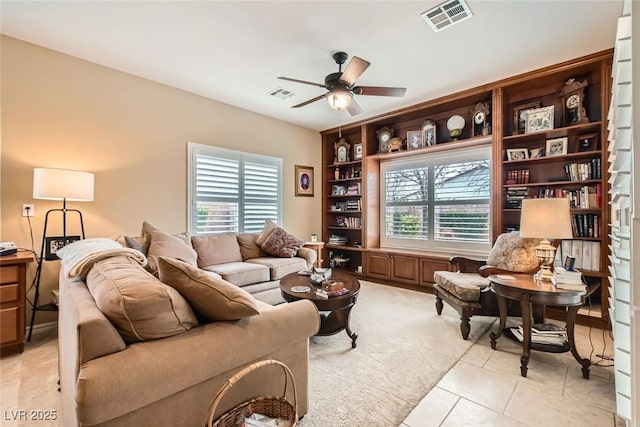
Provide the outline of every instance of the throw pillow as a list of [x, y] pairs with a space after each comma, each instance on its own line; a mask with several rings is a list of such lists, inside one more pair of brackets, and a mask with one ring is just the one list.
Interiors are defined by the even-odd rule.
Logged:
[[157, 257], [162, 256], [178, 259], [182, 260], [196, 266], [197, 260], [197, 252], [189, 245], [188, 245], [181, 239], [156, 229], [152, 234], [151, 241], [148, 252], [148, 263], [149, 271], [155, 274], [157, 271]]
[[300, 248], [304, 245], [303, 241], [287, 233], [284, 229], [277, 227], [270, 234], [261, 246], [262, 249], [269, 254], [278, 257], [288, 257], [290, 258], [295, 256]]
[[[130, 248], [140, 251], [146, 256], [148, 256], [148, 252], [152, 237], [153, 231], [159, 230], [155, 226], [144, 220], [142, 227], [140, 236], [124, 236], [125, 245]], [[189, 245], [191, 245], [188, 233], [184, 232], [183, 233], [173, 234], [173, 236], [179, 238]]]
[[266, 218], [264, 226], [262, 231], [256, 240], [256, 245], [260, 246], [264, 243], [274, 229], [278, 228], [277, 224], [275, 223], [271, 220]]
[[497, 267], [514, 272], [530, 272], [539, 268], [539, 262], [535, 254], [535, 247], [540, 244], [540, 239], [530, 238], [521, 238], [517, 232], [505, 233], [498, 236], [491, 251], [487, 260], [488, 265]]
[[175, 289], [162, 283], [133, 260], [123, 257], [112, 257], [96, 263], [87, 276], [86, 284], [98, 307], [112, 323], [127, 343], [142, 341], [167, 337], [186, 331], [198, 325], [195, 314], [187, 302]]
[[209, 320], [235, 320], [259, 314], [257, 302], [250, 294], [238, 287], [220, 278], [208, 274], [204, 271], [180, 261], [160, 256], [158, 260], [159, 270], [159, 277], [162, 282], [176, 289], [186, 299], [197, 314]]

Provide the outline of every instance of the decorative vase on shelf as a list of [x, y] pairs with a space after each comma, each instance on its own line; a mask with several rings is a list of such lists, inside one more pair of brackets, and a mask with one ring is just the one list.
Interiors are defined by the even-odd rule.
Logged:
[[465, 125], [465, 121], [463, 117], [459, 115], [451, 116], [447, 122], [447, 126], [451, 140], [455, 140], [459, 139], [461, 135]]

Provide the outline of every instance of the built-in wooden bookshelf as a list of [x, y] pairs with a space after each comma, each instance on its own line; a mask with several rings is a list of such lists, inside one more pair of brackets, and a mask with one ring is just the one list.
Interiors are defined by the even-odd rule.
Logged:
[[[325, 260], [330, 260], [332, 255], [349, 260], [336, 265], [358, 274], [391, 284], [431, 291], [434, 271], [447, 268], [448, 256], [416, 251], [380, 248], [380, 164], [383, 160], [454, 150], [460, 147], [492, 145], [492, 176], [491, 235], [494, 240], [501, 233], [519, 227], [520, 209], [515, 200], [522, 197], [572, 197], [572, 215], [575, 221], [574, 239], [576, 250], [582, 242], [589, 242], [583, 246], [597, 246], [597, 260], [590, 259], [584, 275], [590, 283], [601, 283], [600, 289], [592, 295], [592, 309], [578, 320], [606, 327], [608, 314], [606, 277], [608, 235], [606, 226], [609, 222], [606, 135], [606, 119], [610, 97], [611, 49], [474, 88], [334, 129], [323, 131], [323, 240], [327, 242]], [[435, 123], [436, 144], [422, 148], [381, 152], [376, 132], [384, 127], [394, 130], [393, 136], [405, 139], [408, 132], [420, 130], [426, 119]], [[521, 112], [538, 107], [552, 107], [553, 126], [523, 129]], [[446, 122], [454, 115], [461, 115], [467, 124], [457, 140], [451, 140]], [[489, 120], [483, 129], [471, 126], [478, 104], [489, 107]], [[351, 154], [348, 162], [336, 163], [335, 143], [342, 139], [350, 144]], [[580, 110], [564, 108], [573, 93], [578, 93]], [[336, 245], [328, 242], [332, 235], [343, 235], [347, 239]], [[358, 188], [358, 193], [338, 194], [342, 188]], [[354, 160], [355, 144], [361, 144], [361, 157]], [[547, 147], [558, 154], [547, 152]]]

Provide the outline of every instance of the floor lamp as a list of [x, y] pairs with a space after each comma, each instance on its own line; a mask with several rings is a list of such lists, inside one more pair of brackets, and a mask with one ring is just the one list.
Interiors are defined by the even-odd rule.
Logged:
[[[81, 238], [85, 238], [83, 219], [82, 214], [78, 209], [67, 209], [67, 201], [93, 201], [94, 193], [94, 173], [63, 169], [34, 168], [33, 198], [45, 200], [63, 200], [62, 208], [51, 209], [46, 212], [42, 237], [42, 244], [35, 277], [35, 293], [28, 338], [30, 342], [36, 311], [40, 310], [47, 311], [55, 310], [55, 307], [39, 307], [40, 283], [43, 263], [45, 259], [45, 246], [47, 239], [47, 231], [49, 215], [55, 212], [62, 212], [62, 246], [67, 245], [67, 213], [76, 213], [79, 219], [81, 230]], [[58, 259], [53, 257], [46, 260]]]
[[552, 276], [551, 266], [555, 258], [556, 249], [548, 239], [572, 239], [573, 235], [571, 221], [570, 206], [568, 198], [539, 198], [535, 199], [524, 199], [521, 207], [520, 236], [524, 238], [542, 238], [541, 242], [535, 249], [535, 253], [540, 263], [540, 269], [534, 276], [535, 280], [550, 281]]

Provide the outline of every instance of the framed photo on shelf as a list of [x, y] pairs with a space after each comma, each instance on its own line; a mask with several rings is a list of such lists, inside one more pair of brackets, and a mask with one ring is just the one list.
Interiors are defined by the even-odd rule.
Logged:
[[513, 134], [521, 134], [525, 132], [526, 122], [526, 113], [530, 110], [537, 109], [541, 107], [542, 105], [540, 101], [536, 101], [517, 105], [513, 107]]
[[407, 134], [407, 150], [418, 149], [423, 147], [423, 135], [422, 131], [418, 130], [419, 131], [408, 131]]
[[594, 151], [599, 149], [599, 133], [591, 133], [589, 134], [577, 135], [577, 152], [583, 152]]
[[362, 143], [355, 143], [354, 146], [354, 154], [353, 156], [354, 160], [358, 160], [362, 159], [363, 155], [363, 147]]
[[539, 148], [534, 148], [530, 150], [529, 154], [529, 158], [540, 158], [545, 156], [545, 148], [543, 147], [537, 147]]
[[508, 149], [506, 150], [507, 154], [507, 160], [511, 161], [516, 160], [524, 160], [529, 158], [529, 156], [528, 149], [524, 148], [519, 148], [515, 149]]
[[295, 165], [295, 196], [307, 196], [314, 197], [314, 184], [313, 180], [314, 176], [314, 170], [312, 166], [307, 166]]
[[69, 244], [80, 240], [82, 236], [66, 236], [66, 238], [62, 236], [56, 237], [46, 237], [45, 240], [45, 256], [44, 256], [46, 260], [54, 260], [58, 259], [57, 254], [56, 256], [57, 251]]
[[562, 137], [560, 138], [548, 139], [546, 142], [546, 156], [566, 155], [568, 151], [567, 149], [568, 141], [568, 137]]
[[344, 186], [340, 185], [333, 185], [331, 194], [335, 196], [336, 195], [345, 195], [346, 193], [346, 189]]
[[547, 130], [552, 130], [554, 127], [554, 105], [549, 106], [536, 109], [527, 110], [525, 114], [526, 118], [525, 133], [529, 133]]
[[424, 147], [431, 146], [436, 144], [436, 122], [432, 120], [425, 120], [421, 126], [421, 130], [423, 134], [422, 138]]

